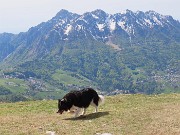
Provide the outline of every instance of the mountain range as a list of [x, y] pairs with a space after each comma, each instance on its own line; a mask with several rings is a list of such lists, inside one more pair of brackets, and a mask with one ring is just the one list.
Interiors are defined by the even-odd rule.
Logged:
[[[139, 11], [135, 12], [128, 10], [114, 14], [109, 14], [100, 9], [80, 15], [63, 9], [58, 12], [55, 17], [34, 27], [30, 28], [27, 32], [23, 32], [18, 34], [4, 33], [0, 34], [0, 74], [3, 82], [5, 78], [17, 79], [24, 80], [24, 86], [26, 86], [21, 94], [25, 96], [36, 97], [40, 93], [46, 93], [45, 96], [52, 95], [48, 92], [63, 92], [72, 89], [77, 89], [83, 87], [94, 87], [108, 94], [125, 93], [144, 93], [148, 94], [170, 92], [180, 92], [179, 63], [180, 55], [180, 21], [174, 20], [172, 16], [168, 16], [162, 15], [154, 11], [149, 11], [145, 12]], [[4, 89], [12, 91], [9, 85], [2, 84]], [[53, 94], [50, 98], [56, 98]], [[16, 84], [18, 82], [12, 82]]]

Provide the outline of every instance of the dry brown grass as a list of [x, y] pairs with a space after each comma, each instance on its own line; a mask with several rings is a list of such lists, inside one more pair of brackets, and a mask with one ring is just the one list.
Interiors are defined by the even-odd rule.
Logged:
[[82, 117], [74, 119], [71, 114], [66, 113], [62, 115], [56, 114], [57, 108], [57, 101], [33, 101], [29, 102], [9, 103], [0, 103], [0, 135], [45, 135], [47, 131], [55, 131], [55, 135], [94, 135], [97, 133], [110, 133], [114, 135], [180, 135], [180, 94], [172, 94], [170, 95], [147, 96], [145, 95], [122, 95], [107, 97], [104, 105], [100, 106], [99, 113], [91, 113], [95, 109], [91, 107], [89, 108], [85, 117]]

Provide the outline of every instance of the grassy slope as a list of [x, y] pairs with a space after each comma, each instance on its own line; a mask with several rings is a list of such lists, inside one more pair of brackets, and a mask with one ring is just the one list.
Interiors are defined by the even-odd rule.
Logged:
[[[57, 99], [58, 97], [62, 97], [63, 93], [64, 95], [64, 90], [58, 87], [59, 84], [54, 85], [49, 82], [46, 82], [42, 81], [43, 86], [41, 86], [42, 88], [45, 84], [45, 90], [38, 89], [35, 91], [33, 91], [31, 87], [29, 87], [30, 82], [26, 80], [22, 79], [14, 78], [1, 78], [0, 76], [0, 86], [2, 86], [8, 89], [15, 94], [22, 94], [26, 95], [30, 93], [26, 92], [30, 89], [32, 97], [32, 98], [37, 99]], [[52, 79], [54, 79], [50, 81], [54, 82], [55, 81], [61, 83], [66, 87], [68, 87], [68, 89], [75, 89], [74, 86], [81, 87], [79, 86], [88, 87], [92, 86], [94, 87], [98, 85], [94, 82], [78, 74], [73, 74], [72, 72], [68, 72], [60, 70], [55, 70], [57, 71], [53, 74], [52, 75]], [[39, 81], [41, 80], [39, 80], [34, 78], [34, 80]], [[2, 96], [1, 94], [0, 97]]]
[[86, 78], [78, 74], [77, 77], [73, 77], [72, 75], [73, 73], [66, 71], [60, 70], [56, 70], [56, 71], [52, 76], [53, 79], [60, 82], [61, 83], [63, 83], [65, 85], [72, 84], [80, 86], [87, 86], [91, 83], [90, 82], [94, 84], [92, 85], [98, 85], [96, 84], [93, 82], [92, 82]]
[[[9, 79], [0, 78], [0, 86], [4, 86], [6, 88], [10, 89], [12, 92], [17, 93], [24, 93], [28, 87], [26, 83], [21, 79], [16, 79], [18, 78], [14, 79], [15, 78]], [[8, 84], [9, 82], [13, 84], [9, 85]]]
[[71, 119], [72, 115], [67, 113], [60, 115], [56, 114], [57, 108], [57, 101], [36, 101], [13, 103], [0, 103], [0, 134], [5, 135], [44, 135], [48, 131], [55, 131], [59, 135], [93, 135], [97, 133], [103, 133], [107, 132], [116, 135], [169, 135], [180, 135], [180, 94], [163, 94], [161, 95], [153, 95], [149, 96], [145, 95], [122, 95], [107, 97], [104, 105], [100, 106], [99, 113], [94, 114], [90, 113], [95, 109], [91, 107], [89, 108], [85, 117], [81, 117], [77, 119]]

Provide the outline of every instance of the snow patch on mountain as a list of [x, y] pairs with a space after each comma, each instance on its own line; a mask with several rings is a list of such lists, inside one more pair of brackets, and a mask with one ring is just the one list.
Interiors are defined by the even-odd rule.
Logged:
[[117, 24], [123, 29], [125, 30], [125, 22], [123, 21], [119, 21]]
[[[120, 28], [130, 36], [136, 36], [136, 34], [141, 34], [145, 30], [151, 29], [159, 27], [167, 27], [171, 25], [171, 28], [174, 24], [173, 19], [171, 16], [164, 16], [157, 13], [153, 11], [142, 12], [142, 11], [133, 12], [129, 10], [126, 10], [122, 12], [114, 14], [108, 14], [101, 10], [96, 10], [91, 12], [87, 12], [81, 15], [79, 15], [63, 11], [64, 12], [58, 14], [57, 18], [54, 17], [51, 21], [51, 25], [54, 25], [53, 29], [61, 35], [60, 37], [64, 38], [69, 39], [68, 35], [69, 36], [75, 32], [79, 32], [74, 34], [77, 35], [79, 34], [84, 35], [92, 35], [93, 38], [103, 41], [106, 40], [105, 37], [112, 36], [113, 32], [117, 30]], [[62, 14], [65, 13], [65, 15]], [[65, 35], [67, 36], [62, 36]]]
[[110, 30], [111, 32], [115, 30], [116, 28], [116, 22], [114, 20], [110, 20], [109, 23]]
[[97, 24], [97, 26], [99, 30], [100, 31], [104, 31], [104, 26], [105, 28], [104, 24]]
[[93, 14], [92, 13], [93, 18], [98, 19], [99, 19], [99, 17]]
[[68, 35], [69, 33], [72, 29], [72, 25], [68, 24], [66, 30], [65, 29], [64, 34]]
[[153, 26], [152, 22], [148, 19], [145, 18], [144, 21], [145, 21], [144, 24], [149, 27], [152, 28]]
[[155, 22], [159, 25], [163, 26], [163, 23], [162, 25], [161, 21], [158, 20], [157, 17], [153, 17], [154, 22]]

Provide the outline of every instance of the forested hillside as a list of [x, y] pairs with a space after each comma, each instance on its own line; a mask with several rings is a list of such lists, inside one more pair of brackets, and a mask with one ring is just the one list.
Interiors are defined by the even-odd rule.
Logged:
[[136, 12], [128, 11], [111, 15], [101, 10], [97, 10], [79, 15], [62, 9], [57, 15], [48, 21], [31, 28], [26, 32], [15, 35], [6, 33], [0, 34], [0, 82], [1, 96], [4, 101], [9, 101], [12, 95], [23, 100], [48, 98], [49, 99], [55, 99], [61, 96], [68, 91], [74, 89], [80, 89], [86, 87], [92, 87], [105, 94], [132, 93], [137, 93], [154, 94], [163, 93], [180, 92], [180, 61], [180, 25], [179, 21], [175, 20], [170, 16], [161, 15], [153, 11], [142, 12], [140, 11]]

